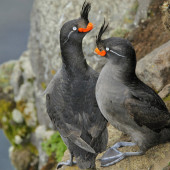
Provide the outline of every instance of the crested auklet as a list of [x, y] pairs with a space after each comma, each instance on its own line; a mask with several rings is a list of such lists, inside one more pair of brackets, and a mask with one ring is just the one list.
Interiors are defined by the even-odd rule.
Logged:
[[[135, 73], [136, 63], [136, 56], [134, 48], [128, 40], [121, 38], [115, 37], [102, 40], [101, 38], [103, 33], [105, 32], [108, 26], [104, 23], [100, 30], [96, 40], [97, 47], [95, 50], [96, 53], [107, 58], [107, 62], [103, 68], [99, 76], [96, 86], [96, 99], [99, 107], [102, 113], [107, 120], [111, 124], [118, 129], [129, 135], [135, 143], [127, 142], [121, 142], [117, 143], [112, 147], [105, 152], [101, 159], [101, 166], [108, 166], [118, 162], [128, 156], [144, 154], [148, 149], [158, 144], [163, 143], [170, 141], [170, 114], [164, 103], [160, 97], [149, 87], [145, 84], [137, 77]], [[137, 144], [141, 150], [138, 152], [131, 152], [121, 153], [116, 149], [122, 146], [132, 146]]]
[[93, 28], [93, 24], [89, 23], [88, 16], [89, 12], [91, 8], [91, 4], [85, 1], [83, 5], [80, 13], [81, 17], [77, 19], [66, 22], [61, 29], [60, 34], [60, 42], [62, 62], [62, 66], [53, 78], [49, 84], [45, 92], [46, 94], [46, 106], [48, 114], [54, 126], [59, 132], [63, 140], [67, 146], [70, 152], [71, 157], [69, 161], [58, 163], [58, 169], [64, 165], [72, 166], [76, 162], [73, 162], [73, 157], [75, 157], [77, 165], [82, 169], [95, 168], [95, 161], [97, 154], [107, 149], [106, 148], [108, 137], [107, 126], [107, 122], [99, 110], [95, 96], [95, 88], [98, 76], [98, 73], [91, 68], [87, 63], [84, 56], [82, 48], [82, 41], [85, 35]]

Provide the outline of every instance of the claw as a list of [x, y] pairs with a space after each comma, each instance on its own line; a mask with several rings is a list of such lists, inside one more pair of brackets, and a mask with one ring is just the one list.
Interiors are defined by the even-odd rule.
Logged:
[[62, 167], [64, 165], [68, 166], [72, 166], [76, 164], [76, 162], [74, 161], [70, 162], [72, 161], [68, 160], [66, 162], [62, 162], [58, 163], [57, 168], [58, 169]]
[[72, 166], [76, 164], [75, 160], [74, 162], [73, 159], [73, 155], [74, 154], [70, 153], [70, 160], [65, 161], [67, 162], [62, 162], [58, 163], [57, 168], [58, 169], [62, 167], [64, 165], [68, 166]]
[[106, 151], [100, 160], [101, 161], [101, 165], [102, 167], [106, 167], [114, 164], [120, 161], [129, 156], [133, 156], [142, 155], [143, 153], [142, 151], [136, 152], [127, 152], [123, 153], [117, 150], [117, 148], [119, 148], [125, 146], [133, 146], [137, 144], [130, 142], [118, 142]]

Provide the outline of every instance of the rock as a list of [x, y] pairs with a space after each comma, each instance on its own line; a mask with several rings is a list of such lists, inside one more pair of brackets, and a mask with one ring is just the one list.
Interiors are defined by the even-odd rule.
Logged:
[[23, 141], [24, 140], [20, 137], [22, 136], [16, 135], [14, 141], [16, 142], [14, 143], [18, 145], [21, 144]]
[[167, 85], [163, 88], [161, 92], [159, 92], [159, 96], [163, 99], [169, 111], [170, 111], [170, 84]]
[[165, 30], [168, 30], [166, 31], [170, 32], [170, 7], [169, 9], [170, 4], [170, 0], [166, 1], [165, 0], [162, 6], [162, 11], [163, 13], [162, 20]]
[[35, 105], [33, 103], [29, 102], [27, 103], [26, 104], [24, 110], [25, 119], [27, 126], [31, 127], [35, 127], [37, 124], [37, 117], [35, 109]]
[[36, 156], [33, 153], [32, 154], [30, 150], [22, 148], [23, 149], [17, 149], [13, 147], [10, 147], [9, 153], [11, 161], [12, 161], [12, 163], [17, 170], [37, 170], [38, 161]]
[[14, 94], [16, 97], [18, 95], [19, 89], [24, 80], [23, 79], [22, 72], [20, 68], [19, 62], [18, 61], [15, 65], [14, 70], [13, 68], [13, 72], [11, 76], [10, 82], [13, 88]]
[[41, 140], [48, 139], [56, 132], [52, 130], [47, 130], [46, 126], [44, 125], [41, 125], [37, 126], [37, 127], [35, 131], [36, 139]]
[[34, 89], [33, 84], [35, 76], [34, 75], [29, 58], [29, 52], [27, 51], [25, 52], [24, 52], [17, 63], [16, 63], [12, 73], [10, 82], [12, 86], [14, 91], [15, 99], [16, 102], [21, 101], [34, 101]]
[[16, 94], [15, 99], [16, 102], [23, 101], [27, 101], [34, 102], [34, 95], [33, 97], [34, 93], [34, 89], [32, 83], [28, 82], [27, 82], [23, 84], [22, 84], [19, 89], [18, 94]]
[[32, 142], [36, 147], [38, 149], [39, 157], [39, 167], [38, 165], [39, 169], [38, 167], [39, 170], [45, 165], [48, 160], [48, 156], [46, 154], [42, 149], [41, 143], [42, 143], [44, 135], [45, 130], [46, 132], [46, 127], [42, 125], [41, 125], [37, 127], [35, 131], [35, 135], [34, 133], [32, 137]]
[[22, 85], [26, 82], [28, 82], [32, 83], [35, 77], [34, 73], [33, 73], [31, 64], [29, 58], [29, 51], [25, 51], [22, 55], [17, 63], [16, 63], [11, 76], [10, 82], [14, 90], [14, 95], [17, 96], [18, 96], [19, 90], [21, 86]]
[[35, 131], [36, 137], [38, 139], [43, 139], [45, 134], [44, 134], [46, 131], [46, 126], [45, 125], [41, 125], [37, 127]]
[[48, 115], [46, 111], [45, 95], [42, 95], [42, 91], [38, 90], [37, 86], [36, 88], [35, 86], [35, 103], [37, 114], [38, 121], [40, 125], [44, 125], [49, 128], [53, 129], [53, 126], [49, 116]]
[[56, 158], [54, 156], [50, 156], [52, 157], [49, 157], [47, 164], [44, 166], [43, 166], [41, 170], [54, 170], [54, 167], [56, 167]]
[[55, 131], [51, 130], [47, 130], [46, 126], [44, 125], [41, 125], [37, 126], [37, 127], [35, 131], [36, 139], [41, 140], [48, 139], [52, 136], [50, 135], [53, 135]]
[[[0, 64], [0, 94], [2, 90], [2, 93], [9, 93], [10, 89], [11, 91], [10, 81], [11, 75], [13, 71], [13, 69], [15, 65], [17, 62], [18, 61], [15, 61], [11, 60], [13, 61], [9, 61], [5, 63], [4, 62], [1, 66]], [[1, 99], [1, 95], [0, 97]]]
[[159, 92], [159, 96], [163, 99], [164, 99], [170, 95], [170, 84], [167, 85], [162, 89], [163, 90]]
[[22, 124], [24, 120], [22, 115], [20, 111], [16, 109], [14, 109], [12, 113], [13, 120], [17, 123], [21, 124], [21, 122]]
[[2, 122], [5, 122], [3, 123], [7, 122], [7, 117], [3, 116], [2, 118]]
[[8, 151], [10, 159], [12, 156], [12, 154], [14, 150], [14, 146], [10, 146]]
[[[96, 160], [96, 169], [99, 170], [126, 170], [140, 170], [138, 169], [145, 170], [149, 169], [152, 170], [160, 170], [167, 166], [169, 163], [170, 159], [170, 153], [169, 146], [170, 148], [170, 143], [165, 143], [167, 144], [162, 144], [154, 147], [148, 150], [144, 155], [140, 156], [127, 157], [127, 158], [119, 162], [114, 165], [107, 167], [100, 167], [100, 162], [99, 160], [103, 154], [103, 153], [99, 155], [98, 156]], [[108, 129], [109, 131], [109, 141], [108, 146], [107, 148], [112, 146], [114, 144], [119, 141], [129, 141], [129, 137], [125, 137], [125, 136], [121, 134], [123, 133], [111, 126], [110, 125]], [[137, 151], [140, 149], [136, 146], [134, 147], [126, 147], [120, 148], [120, 151], [125, 152], [132, 152]], [[64, 166], [60, 169], [63, 170], [81, 170], [76, 166], [70, 167], [66, 166]], [[69, 153], [67, 150], [65, 153], [62, 161], [65, 161], [69, 159]]]
[[150, 4], [152, 1], [153, 0], [141, 0], [143, 1], [139, 0], [138, 1], [138, 5], [139, 3], [138, 8], [135, 18], [134, 23], [135, 26], [139, 26], [138, 25], [141, 20], [143, 20], [147, 18], [148, 11], [148, 8]]
[[158, 92], [161, 91], [164, 86], [170, 83], [170, 41], [169, 41], [158, 48], [157, 48], [140, 60], [139, 61], [137, 64], [136, 72], [138, 77], [144, 82], [156, 91]]
[[44, 139], [46, 139], [50, 138], [50, 136], [55, 132], [51, 130], [47, 130], [46, 126], [44, 125], [40, 125], [38, 126], [37, 127], [35, 131], [36, 132], [32, 134], [31, 139], [31, 143], [35, 145], [38, 150], [39, 156], [39, 170], [45, 165], [46, 165], [47, 160], [48, 162], [48, 157], [44, 151], [43, 152], [41, 144]]

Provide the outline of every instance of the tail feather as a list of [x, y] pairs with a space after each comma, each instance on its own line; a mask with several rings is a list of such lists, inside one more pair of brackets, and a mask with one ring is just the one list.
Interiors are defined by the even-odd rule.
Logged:
[[95, 150], [88, 144], [82, 139], [79, 137], [75, 137], [74, 135], [70, 135], [72, 136], [69, 136], [69, 139], [75, 144], [81, 148], [91, 153], [95, 153]]
[[84, 158], [80, 157], [82, 156], [76, 157], [76, 159], [77, 165], [82, 169], [95, 169], [95, 161], [96, 155], [92, 154], [89, 155], [91, 156]]

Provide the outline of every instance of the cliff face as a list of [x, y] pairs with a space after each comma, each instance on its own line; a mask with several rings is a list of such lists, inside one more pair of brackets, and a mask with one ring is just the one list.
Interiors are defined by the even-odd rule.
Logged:
[[[13, 163], [17, 169], [27, 170], [30, 169], [52, 169], [56, 163], [55, 158], [54, 158], [57, 154], [58, 145], [63, 147], [63, 144], [59, 140], [56, 147], [55, 143], [57, 134], [54, 133], [52, 125], [46, 112], [45, 103], [45, 98], [42, 94], [51, 79], [61, 65], [61, 57], [59, 41], [59, 35], [61, 26], [67, 21], [73, 19], [78, 18], [83, 1], [69, 0], [58, 1], [54, 0], [35, 0], [34, 3], [31, 15], [31, 24], [30, 35], [28, 43], [28, 49], [22, 55], [18, 61], [15, 61], [4, 64], [0, 68], [0, 102], [2, 107], [0, 110], [0, 123], [12, 145], [13, 145], [10, 150], [10, 156]], [[106, 61], [97, 57], [93, 52], [95, 48], [95, 37], [105, 17], [109, 24], [108, 32], [105, 36], [129, 36], [128, 38], [132, 40], [131, 34], [127, 34], [134, 28], [133, 21], [140, 28], [144, 26], [139, 23], [142, 18], [146, 19], [147, 13], [147, 9], [151, 1], [147, 1], [147, 5], [142, 1], [137, 2], [136, 0], [113, 0], [100, 1], [94, 0], [92, 2], [92, 9], [90, 13], [89, 20], [94, 23], [95, 27], [85, 38], [83, 42], [83, 50], [89, 64], [99, 72]], [[169, 86], [170, 82], [168, 76], [170, 73], [170, 43], [165, 40], [163, 43], [167, 42], [167, 43], [159, 47], [139, 61], [137, 67], [137, 73], [140, 78], [158, 92], [160, 92], [161, 97], [164, 98], [169, 107], [169, 94], [170, 96]], [[121, 139], [120, 137], [121, 133], [114, 129], [115, 130], [110, 130], [109, 147], [117, 140]], [[159, 153], [159, 149], [156, 148], [152, 154]], [[161, 146], [167, 151], [168, 144]], [[119, 134], [116, 139], [111, 136], [115, 134]], [[125, 163], [127, 165], [122, 167], [130, 167], [126, 159]], [[133, 39], [135, 44], [136, 33], [135, 32]], [[22, 157], [26, 157], [25, 158], [22, 163]], [[159, 7], [163, 1], [159, 2]]]

